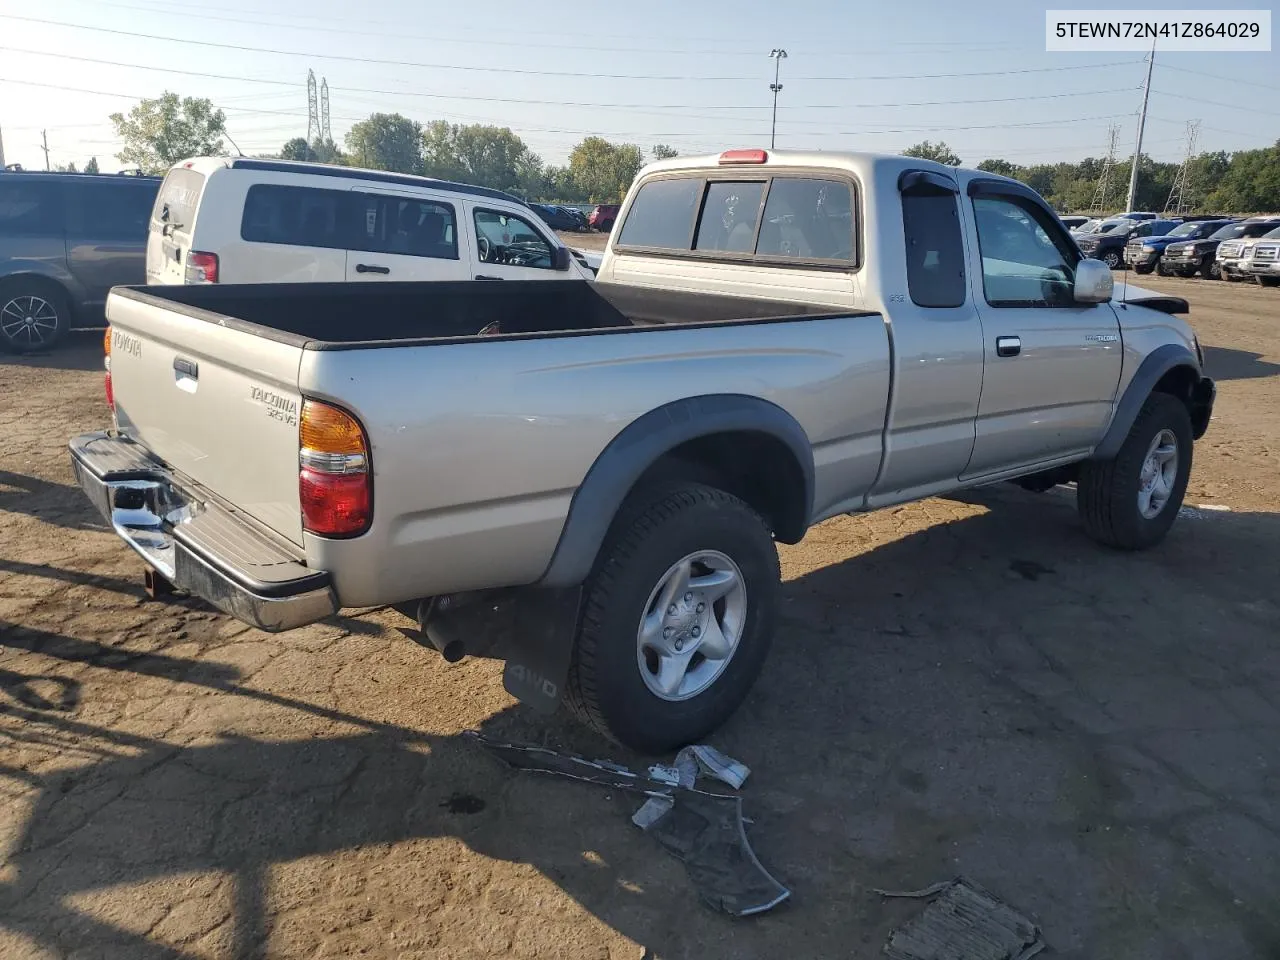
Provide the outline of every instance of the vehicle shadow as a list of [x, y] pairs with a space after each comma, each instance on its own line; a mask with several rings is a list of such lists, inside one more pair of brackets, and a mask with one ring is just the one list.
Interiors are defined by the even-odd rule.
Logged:
[[69, 329], [57, 344], [50, 349], [27, 354], [16, 354], [0, 351], [0, 367], [9, 366], [87, 371], [103, 370], [103, 328]]
[[48, 523], [74, 530], [105, 529], [105, 525], [89, 506], [80, 487], [46, 480], [33, 476], [0, 469], [0, 511], [25, 514]]
[[1260, 354], [1250, 351], [1205, 345], [1203, 349], [1205, 357], [1205, 371], [1208, 376], [1221, 381], [1263, 378], [1280, 375], [1280, 364], [1262, 359]]
[[[387, 866], [397, 843], [448, 836], [493, 860], [532, 866], [591, 914], [659, 957], [874, 956], [890, 930], [919, 906], [885, 902], [867, 892], [873, 887], [914, 888], [966, 871], [1038, 918], [1052, 943], [1103, 955], [1112, 924], [1135, 923], [1123, 904], [1141, 897], [1152, 929], [1177, 924], [1182, 902], [1168, 891], [1190, 883], [1218, 925], [1239, 923], [1255, 936], [1280, 936], [1269, 898], [1242, 899], [1203, 880], [1192, 850], [1154, 870], [1132, 848], [1092, 840], [1125, 823], [1119, 810], [1134, 797], [1107, 756], [1129, 736], [1088, 692], [1094, 679], [1219, 670], [1222, 683], [1280, 683], [1271, 597], [1280, 518], [1267, 513], [1183, 519], [1162, 547], [1139, 555], [1102, 550], [1083, 537], [1068, 497], [986, 487], [959, 503], [931, 501], [940, 522], [888, 542], [850, 518], [815, 528], [813, 540], [854, 546], [854, 557], [797, 574], [785, 583], [781, 621], [764, 676], [715, 743], [754, 768], [745, 792], [753, 846], [767, 868], [794, 891], [793, 902], [757, 920], [734, 921], [700, 907], [680, 866], [626, 821], [639, 801], [587, 785], [509, 772], [463, 736], [435, 734], [245, 686], [234, 669], [209, 673], [182, 659], [152, 653], [110, 668], [183, 679], [238, 702], [263, 701], [341, 728], [289, 741], [229, 734], [185, 744], [77, 720], [74, 711], [38, 710], [19, 701], [0, 713], [0, 729], [14, 744], [41, 737], [97, 746], [98, 756], [80, 768], [17, 775], [38, 788], [0, 886], [0, 926], [56, 952], [107, 946], [141, 960], [194, 957], [204, 950], [169, 945], [73, 906], [83, 894], [196, 873], [231, 877], [230, 957], [265, 957], [267, 938], [281, 934], [268, 880], [279, 867], [312, 858], [372, 857], [379, 864], [346, 900], [335, 891], [352, 861], [325, 868], [309, 893], [331, 911], [408, 911], [419, 934], [465, 954], [437, 862], [401, 875]], [[559, 718], [546, 722], [518, 706], [489, 715], [481, 729], [501, 739], [529, 740], [640, 765]], [[19, 645], [61, 658], [97, 662], [101, 644], [45, 632]], [[516, 922], [551, 911], [522, 899], [484, 915], [497, 935], [517, 937]], [[481, 905], [516, 896], [497, 879], [465, 893]], [[1159, 816], [1143, 811], [1141, 827], [1171, 845]], [[1196, 704], [1206, 728], [1225, 719]], [[396, 956], [401, 948], [382, 939], [379, 949]]]

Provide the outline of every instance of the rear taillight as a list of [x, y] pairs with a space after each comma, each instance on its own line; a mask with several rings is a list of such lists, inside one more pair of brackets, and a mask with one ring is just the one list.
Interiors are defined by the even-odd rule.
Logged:
[[219, 257], [213, 253], [198, 251], [189, 251], [186, 257], [185, 274], [185, 283], [190, 284], [211, 284], [219, 282]]
[[112, 330], [108, 325], [104, 335], [104, 366], [105, 370], [104, 381], [106, 401], [114, 416], [115, 409], [110, 364]]
[[299, 490], [304, 529], [310, 533], [333, 537], [351, 537], [363, 533], [370, 525], [372, 509], [368, 442], [360, 424], [351, 414], [330, 404], [308, 399], [303, 401], [299, 429]]

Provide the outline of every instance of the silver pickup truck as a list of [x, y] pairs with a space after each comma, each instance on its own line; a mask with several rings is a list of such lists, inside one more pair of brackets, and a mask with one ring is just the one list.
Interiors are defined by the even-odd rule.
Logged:
[[1133, 550], [1158, 543], [1175, 520], [1188, 481], [1194, 441], [1206, 431], [1215, 395], [1181, 301], [1114, 284], [1106, 265], [1085, 259], [1045, 201], [1017, 181], [903, 157], [734, 151], [716, 157], [664, 161], [641, 171], [623, 206], [596, 280], [115, 288], [109, 297], [108, 374], [113, 426], [70, 442], [77, 480], [117, 532], [146, 562], [154, 589], [183, 589], [266, 631], [286, 630], [352, 607], [392, 604], [416, 622], [409, 634], [452, 659], [467, 652], [504, 658], [507, 690], [543, 710], [564, 700], [601, 732], [646, 753], [693, 741], [724, 721], [744, 698], [765, 662], [781, 590], [775, 542], [796, 543], [820, 520], [1006, 479], [1036, 490], [1074, 481], [1084, 530], [1102, 543]]

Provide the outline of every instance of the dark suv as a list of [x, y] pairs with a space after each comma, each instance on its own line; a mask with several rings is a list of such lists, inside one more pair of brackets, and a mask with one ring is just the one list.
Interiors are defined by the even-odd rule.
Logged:
[[104, 326], [103, 309], [108, 290], [115, 285], [145, 283], [145, 251], [148, 235], [148, 220], [162, 179], [156, 177], [0, 171], [0, 348], [22, 353], [52, 347], [69, 327]]
[[1076, 241], [1081, 252], [1087, 257], [1104, 261], [1113, 269], [1119, 269], [1123, 263], [1123, 255], [1126, 245], [1131, 239], [1165, 235], [1183, 221], [1175, 219], [1167, 220], [1154, 219], [1133, 222], [1130, 226], [1119, 226], [1106, 233], [1081, 236]]

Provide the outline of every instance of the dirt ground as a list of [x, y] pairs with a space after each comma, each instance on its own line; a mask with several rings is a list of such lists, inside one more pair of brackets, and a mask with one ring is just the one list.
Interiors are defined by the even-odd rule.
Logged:
[[97, 519], [71, 479], [66, 439], [105, 424], [99, 333], [81, 333], [51, 357], [0, 360], [0, 951], [2, 958], [470, 957], [649, 958], [873, 957], [919, 902], [881, 899], [873, 888], [913, 889], [964, 873], [1037, 920], [1054, 956], [1114, 960], [1242, 960], [1280, 957], [1280, 300], [1280, 291], [1200, 281], [1149, 280], [1188, 299], [1220, 392], [1216, 417], [1196, 453], [1187, 511], [1163, 546], [1138, 556], [1108, 552], [1083, 537], [1068, 489], [1035, 496], [1008, 485], [822, 524], [799, 546], [782, 548], [786, 609], [764, 675], [741, 712], [712, 741], [753, 768], [743, 799], [758, 857], [794, 893], [791, 902], [760, 918], [734, 921], [700, 906], [680, 864], [628, 822], [636, 801], [595, 787], [509, 772], [459, 735], [468, 728], [636, 763], [562, 717], [543, 722], [504, 695], [496, 663], [474, 659], [450, 666], [400, 636], [391, 610], [370, 611], [274, 637], [192, 603], [146, 601], [139, 563]]

